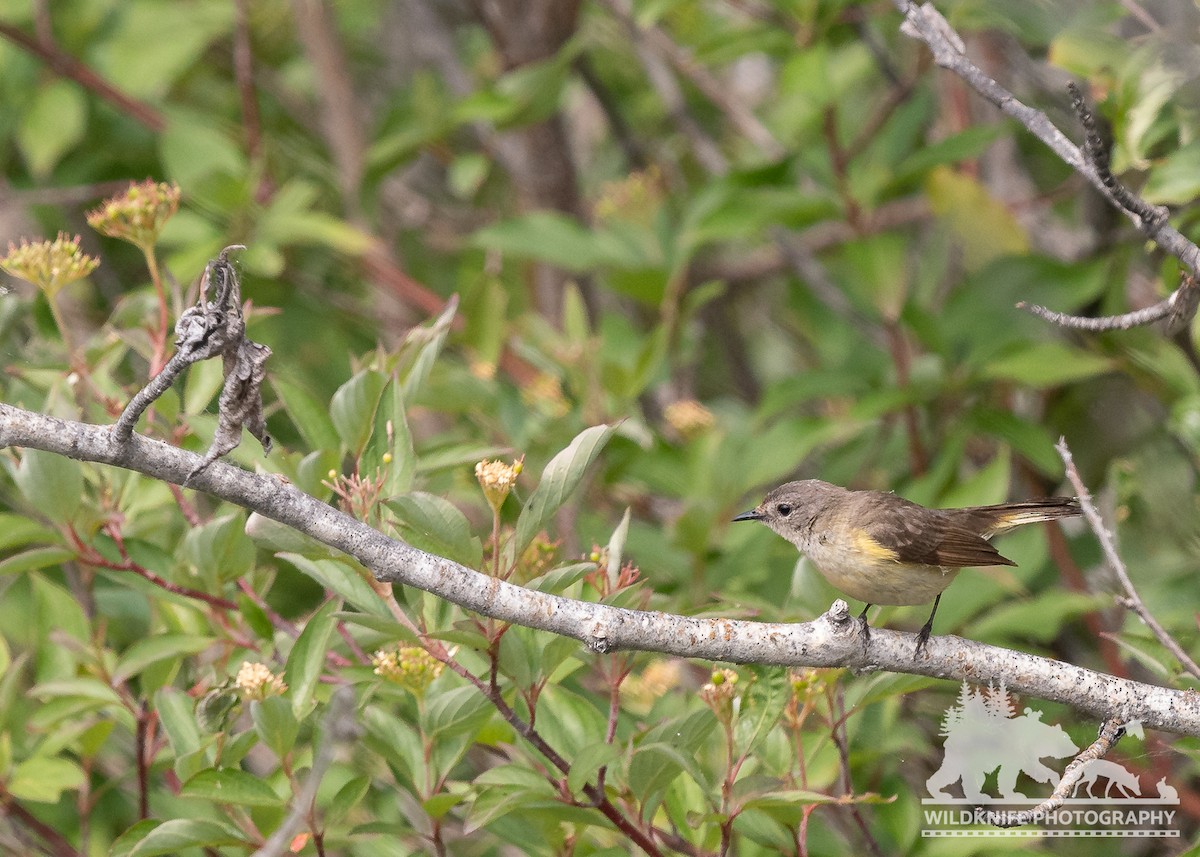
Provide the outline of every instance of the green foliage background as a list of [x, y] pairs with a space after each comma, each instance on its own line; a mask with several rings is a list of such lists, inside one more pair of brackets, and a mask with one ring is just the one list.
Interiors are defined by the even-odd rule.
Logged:
[[[525, 469], [499, 517], [499, 566], [514, 579], [573, 596], [670, 611], [796, 622], [820, 614], [837, 594], [770, 532], [727, 525], [768, 487], [797, 475], [895, 491], [929, 505], [981, 504], [1066, 490], [1053, 442], [1063, 435], [1116, 526], [1122, 552], [1147, 607], [1196, 655], [1200, 374], [1191, 330], [1069, 334], [1013, 308], [1018, 300], [1094, 315], [1154, 302], [1176, 286], [1176, 260], [1161, 257], [1040, 144], [931, 63], [890, 4], [812, 0], [649, 0], [632, 4], [632, 20], [663, 38], [632, 37], [616, 3], [517, 4], [508, 29], [474, 4], [64, 0], [45, 6], [0, 0], [0, 240], [78, 232], [103, 266], [63, 294], [66, 322], [84, 348], [84, 377], [72, 372], [46, 298], [12, 280], [0, 306], [3, 401], [104, 423], [145, 380], [158, 306], [140, 253], [87, 230], [83, 214], [134, 179], [177, 182], [184, 198], [156, 249], [184, 292], [220, 248], [237, 242], [251, 337], [272, 347], [267, 394], [276, 453], [246, 443], [231, 459], [284, 477], [323, 499], [338, 485], [357, 514], [418, 546], [487, 571], [498, 566], [492, 514], [472, 472], [479, 459], [525, 457]], [[583, 792], [598, 777], [630, 825], [664, 832], [663, 853], [863, 853], [868, 835], [883, 853], [986, 853], [984, 842], [933, 843], [920, 837], [920, 796], [940, 757], [939, 719], [959, 689], [930, 679], [739, 668], [737, 716], [710, 709], [700, 694], [711, 667], [642, 655], [594, 656], [570, 641], [477, 619], [420, 592], [396, 592], [400, 608], [449, 646], [464, 668], [495, 683], [516, 722], [450, 669], [420, 693], [375, 675], [365, 655], [411, 636], [355, 567], [235, 510], [142, 477], [9, 449], [0, 476], [0, 840], [9, 853], [246, 854], [280, 823], [310, 764], [331, 687], [353, 684], [364, 735], [327, 773], [300, 854], [398, 854], [625, 854], [634, 846]], [[1197, 10], [1187, 4], [938, 2], [988, 71], [1078, 139], [1063, 83], [1081, 81], [1112, 131], [1115, 171], [1195, 238], [1200, 175]], [[1002, 543], [1018, 568], [966, 577], [947, 592], [936, 630], [1178, 687], [1194, 686], [1143, 627], [1116, 607], [1092, 536], [1071, 526], [1064, 540], [1030, 527]], [[138, 430], [201, 451], [215, 431], [219, 367], [200, 365]], [[1196, 832], [1195, 741], [1154, 734], [1121, 743], [1119, 757], [1148, 787], [1162, 776], [1181, 791], [1184, 841]], [[519, 520], [548, 462], [582, 432], [605, 423], [617, 429], [546, 475], [576, 489]], [[121, 106], [18, 45], [14, 31], [77, 60], [147, 111]], [[290, 685], [284, 696], [242, 701], [229, 686], [244, 660], [264, 663]], [[1005, 840], [1007, 848], [1117, 854], [1119, 845]], [[1025, 699], [1085, 744], [1096, 727], [1053, 705]], [[513, 724], [530, 722], [571, 767], [556, 772]], [[781, 248], [792, 240], [826, 272], [795, 269]], [[915, 628], [924, 611], [886, 609], [876, 622]], [[539, 18], [569, 25], [522, 54]], [[455, 293], [461, 301], [453, 328], [426, 324]], [[647, 67], [676, 81], [681, 103], [668, 104]], [[166, 590], [136, 569], [235, 606]], [[770, 144], [736, 120], [743, 110], [760, 121]], [[250, 76], [233, 61], [238, 43], [248, 45]]]

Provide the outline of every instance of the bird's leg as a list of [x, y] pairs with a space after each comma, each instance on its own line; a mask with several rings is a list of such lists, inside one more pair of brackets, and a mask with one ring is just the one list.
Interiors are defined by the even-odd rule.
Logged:
[[941, 593], [936, 596], [934, 603], [933, 608], [927, 621], [922, 627], [918, 634], [917, 644], [914, 656], [914, 660], [918, 659], [928, 640], [931, 634], [934, 618], [940, 601]]
[[858, 621], [865, 649], [870, 639], [870, 630], [867, 619], [867, 614], [869, 610], [873, 605], [868, 603], [858, 617]]

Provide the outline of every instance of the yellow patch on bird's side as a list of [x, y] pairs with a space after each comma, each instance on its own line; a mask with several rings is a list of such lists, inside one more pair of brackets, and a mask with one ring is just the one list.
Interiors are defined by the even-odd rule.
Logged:
[[880, 544], [866, 532], [860, 530], [854, 534], [853, 544], [857, 551], [873, 560], [895, 562], [899, 558], [897, 552]]

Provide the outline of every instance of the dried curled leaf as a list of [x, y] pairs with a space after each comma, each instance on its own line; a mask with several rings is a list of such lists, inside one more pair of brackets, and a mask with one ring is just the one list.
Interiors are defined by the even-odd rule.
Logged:
[[224, 384], [219, 400], [219, 422], [213, 441], [201, 462], [189, 473], [186, 482], [239, 445], [243, 427], [261, 442], [265, 453], [270, 453], [272, 442], [266, 430], [261, 393], [265, 363], [271, 352], [269, 347], [246, 339], [239, 280], [227, 256], [233, 249], [244, 249], [240, 244], [225, 248], [207, 267], [198, 302], [182, 314], [176, 325], [176, 351], [166, 366], [127, 406], [114, 430], [119, 441], [128, 439], [138, 418], [152, 402], [164, 393], [187, 366], [220, 355], [223, 359]]

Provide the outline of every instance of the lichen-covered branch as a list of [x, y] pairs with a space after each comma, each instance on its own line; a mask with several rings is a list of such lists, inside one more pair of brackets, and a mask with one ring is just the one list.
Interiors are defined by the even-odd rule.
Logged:
[[35, 448], [81, 460], [122, 467], [180, 485], [194, 472], [190, 486], [279, 522], [357, 559], [380, 581], [413, 585], [476, 613], [577, 639], [599, 653], [622, 649], [652, 651], [716, 661], [814, 667], [841, 666], [859, 670], [879, 669], [978, 683], [1003, 679], [1008, 687], [1023, 694], [1059, 701], [1098, 719], [1140, 720], [1147, 727], [1200, 737], [1200, 695], [1122, 679], [1058, 661], [949, 636], [931, 638], [925, 650], [928, 656], [914, 662], [915, 634], [877, 628], [865, 648], [846, 603], [838, 600], [827, 614], [805, 623], [775, 624], [624, 609], [567, 598], [510, 584], [388, 537], [274, 476], [256, 474], [218, 462], [196, 473], [198, 455], [135, 434], [122, 444], [109, 427], [83, 424], [0, 404], [0, 445]]

